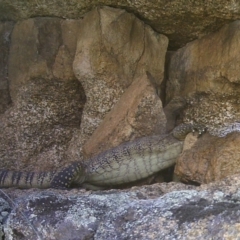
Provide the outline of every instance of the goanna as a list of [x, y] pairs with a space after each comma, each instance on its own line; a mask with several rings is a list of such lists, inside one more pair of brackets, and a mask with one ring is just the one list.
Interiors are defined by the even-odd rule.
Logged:
[[184, 138], [187, 134], [195, 129], [202, 131], [202, 127], [188, 124], [183, 124], [176, 127], [170, 134], [151, 136], [140, 138], [133, 141], [124, 143], [116, 147], [106, 151], [83, 162], [75, 162], [70, 164], [69, 166], [58, 171], [48, 172], [25, 172], [4, 170], [0, 170], [0, 187], [34, 188], [69, 188], [73, 186], [82, 186], [89, 189], [102, 188], [132, 182], [149, 176], [159, 171], [174, 165], [176, 159], [182, 151]]

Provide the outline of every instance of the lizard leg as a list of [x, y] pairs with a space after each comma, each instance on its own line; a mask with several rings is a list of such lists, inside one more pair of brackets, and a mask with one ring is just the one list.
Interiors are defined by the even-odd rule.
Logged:
[[197, 131], [200, 136], [203, 132], [207, 131], [206, 130], [206, 127], [202, 126], [204, 125], [198, 124], [188, 124], [182, 123], [184, 124], [181, 124], [174, 128], [173, 132], [173, 136], [177, 139], [180, 140], [184, 140], [186, 136], [188, 133]]

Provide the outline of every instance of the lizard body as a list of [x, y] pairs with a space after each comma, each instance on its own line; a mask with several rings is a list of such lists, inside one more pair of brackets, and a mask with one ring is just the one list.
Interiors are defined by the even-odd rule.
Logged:
[[59, 171], [47, 172], [20, 172], [16, 171], [0, 170], [0, 187], [37, 188], [67, 188], [73, 185], [82, 185], [88, 188], [111, 186], [135, 181], [144, 178], [173, 165], [176, 159], [182, 151], [184, 137], [195, 128], [189, 124], [184, 124], [175, 128], [170, 134], [158, 136], [152, 136], [140, 138], [133, 141], [124, 143], [116, 147], [106, 151], [83, 162], [76, 162], [72, 163], [67, 167]]

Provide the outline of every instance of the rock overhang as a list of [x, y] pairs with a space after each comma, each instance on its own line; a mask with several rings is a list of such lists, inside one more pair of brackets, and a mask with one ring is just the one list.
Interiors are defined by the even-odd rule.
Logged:
[[117, 8], [122, 8], [134, 14], [152, 27], [156, 32], [166, 35], [169, 39], [169, 50], [175, 50], [193, 40], [215, 31], [222, 27], [223, 25], [240, 18], [240, 4], [236, 1], [226, 1], [222, 0], [212, 1], [201, 1], [179, 0], [171, 1], [159, 0], [154, 2], [145, 0], [138, 1], [118, 0], [98, 0], [100, 1], [92, 0], [88, 1], [78, 0], [74, 0], [70, 2], [62, 0], [58, 1], [54, 0], [48, 1], [34, 1], [14, 0], [10, 1], [6, 0], [1, 0], [0, 5], [0, 21], [17, 21], [29, 18], [46, 16], [51, 17], [57, 17], [67, 19], [78, 19], [83, 17], [85, 13], [86, 13], [98, 6], [109, 6]]

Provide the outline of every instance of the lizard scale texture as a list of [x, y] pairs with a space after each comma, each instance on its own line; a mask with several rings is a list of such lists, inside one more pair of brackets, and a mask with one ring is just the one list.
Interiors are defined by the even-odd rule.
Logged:
[[144, 178], [173, 165], [181, 152], [183, 147], [183, 141], [186, 135], [193, 130], [193, 126], [188, 124], [184, 124], [175, 128], [172, 133], [166, 135], [145, 137], [129, 142], [124, 143], [116, 147], [102, 153], [83, 162], [76, 162], [72, 163], [67, 167], [55, 172], [22, 172], [3, 170], [0, 171], [0, 187], [10, 187], [29, 188], [33, 187], [42, 188], [67, 188], [73, 186], [80, 186], [83, 184], [89, 188], [110, 186], [117, 185], [134, 181]]

